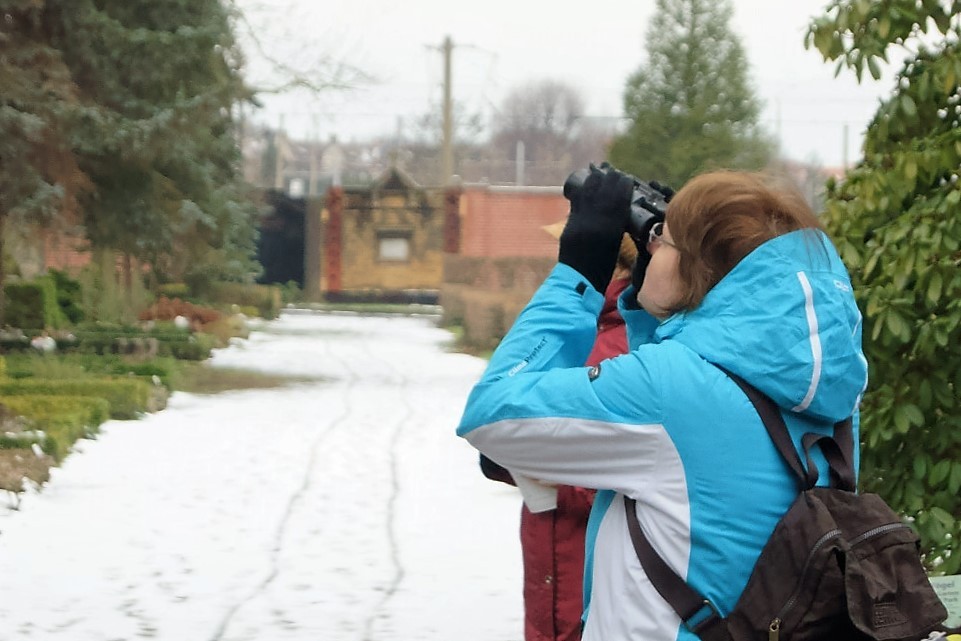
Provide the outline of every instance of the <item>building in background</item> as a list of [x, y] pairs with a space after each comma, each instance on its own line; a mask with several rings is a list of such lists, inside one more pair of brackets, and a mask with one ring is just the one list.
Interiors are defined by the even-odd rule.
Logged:
[[305, 230], [306, 244], [304, 270], [304, 290], [307, 299], [332, 301], [339, 300], [436, 303], [443, 276], [443, 256], [445, 249], [445, 230], [456, 212], [445, 207], [445, 190], [424, 188], [398, 167], [392, 167], [369, 186], [330, 186], [323, 199], [308, 199]]

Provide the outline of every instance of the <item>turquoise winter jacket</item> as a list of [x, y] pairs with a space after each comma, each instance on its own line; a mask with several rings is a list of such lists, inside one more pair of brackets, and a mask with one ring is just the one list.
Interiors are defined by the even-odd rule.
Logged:
[[[590, 351], [603, 298], [572, 268], [558, 264], [502, 341], [469, 398], [457, 432], [488, 457], [516, 473], [548, 482], [600, 489], [589, 523], [585, 584], [587, 611], [584, 641], [666, 641], [695, 639], [651, 586], [636, 557], [628, 535], [621, 493], [635, 499], [642, 529], [668, 564], [726, 614], [734, 605], [767, 538], [798, 492], [748, 398], [715, 364], [737, 374], [772, 398], [780, 406], [797, 444], [805, 431], [829, 432], [835, 422], [854, 415], [867, 382], [867, 364], [861, 351], [861, 316], [855, 304], [847, 272], [825, 234], [806, 229], [772, 239], [750, 254], [710, 291], [695, 311], [677, 314], [660, 323], [645, 312], [622, 305], [632, 351], [591, 368], [581, 366]], [[828, 480], [823, 459], [818, 459], [822, 485]]]

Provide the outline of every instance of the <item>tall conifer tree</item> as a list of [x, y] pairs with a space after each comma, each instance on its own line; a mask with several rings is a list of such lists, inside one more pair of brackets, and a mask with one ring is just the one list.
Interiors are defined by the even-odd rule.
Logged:
[[68, 124], [75, 101], [74, 90], [69, 73], [58, 51], [50, 45], [43, 0], [8, 0], [0, 13], [0, 154], [0, 320], [5, 306], [3, 283], [6, 277], [3, 258], [6, 236], [15, 227], [33, 226], [49, 222], [71, 206], [73, 193], [85, 182], [70, 150]]
[[96, 187], [83, 202], [88, 237], [95, 247], [124, 252], [178, 278], [191, 268], [215, 272], [212, 276], [223, 277], [251, 270], [255, 213], [240, 184], [239, 153], [232, 126], [233, 106], [251, 97], [240, 76], [241, 57], [233, 38], [228, 10], [220, 0], [47, 0], [52, 19], [61, 26], [52, 42], [63, 54], [84, 104], [92, 107], [79, 114], [75, 139], [81, 166]]
[[747, 59], [738, 38], [729, 27], [732, 10], [729, 0], [657, 0], [655, 16], [649, 25], [646, 36], [647, 60], [628, 80], [624, 97], [625, 115], [632, 121], [628, 131], [614, 141], [610, 154], [611, 161], [620, 168], [647, 179], [655, 179], [678, 187], [698, 172], [717, 167], [761, 169], [772, 155], [773, 145], [763, 134], [758, 123], [760, 105], [750, 85]]

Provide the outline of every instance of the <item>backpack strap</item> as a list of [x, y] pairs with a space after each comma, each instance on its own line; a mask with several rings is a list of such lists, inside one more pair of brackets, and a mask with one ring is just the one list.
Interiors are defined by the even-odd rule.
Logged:
[[[835, 424], [833, 436], [815, 433], [806, 433], [802, 438], [802, 443], [807, 461], [808, 469], [815, 472], [815, 482], [817, 477], [817, 468], [811, 456], [811, 448], [817, 444], [828, 463], [831, 476], [830, 487], [851, 492], [856, 491], [856, 484], [853, 466], [853, 437], [852, 418], [847, 419]], [[844, 452], [851, 452], [851, 457], [847, 456]]]
[[659, 594], [675, 611], [680, 617], [684, 627], [704, 641], [731, 641], [726, 622], [720, 615], [712, 603], [697, 591], [692, 588], [675, 572], [666, 563], [654, 549], [642, 531], [636, 513], [636, 501], [625, 495], [624, 501], [629, 531], [634, 549], [648, 578]]
[[[833, 484], [840, 489], [854, 490], [852, 418], [836, 423], [833, 437], [814, 433], [807, 433], [802, 440], [808, 465], [806, 469], [793, 442], [780, 410], [772, 400], [738, 376], [718, 366], [726, 374], [741, 388], [757, 411], [772, 441], [788, 466], [797, 478], [802, 491], [814, 487], [820, 474], [810, 454], [810, 448], [818, 444], [831, 469]], [[624, 495], [624, 505], [628, 528], [634, 549], [644, 571], [654, 588], [679, 616], [684, 626], [703, 641], [732, 641], [726, 619], [722, 618], [714, 605], [670, 568], [644, 535], [636, 514], [636, 501]], [[844, 454], [851, 451], [851, 459]]]
[[835, 424], [834, 435], [834, 440], [837, 444], [840, 450], [841, 458], [837, 468], [832, 465], [832, 469], [837, 469], [840, 477], [845, 483], [849, 483], [850, 487], [850, 491], [856, 491], [856, 477], [854, 465], [854, 456], [853, 415], [844, 420]]

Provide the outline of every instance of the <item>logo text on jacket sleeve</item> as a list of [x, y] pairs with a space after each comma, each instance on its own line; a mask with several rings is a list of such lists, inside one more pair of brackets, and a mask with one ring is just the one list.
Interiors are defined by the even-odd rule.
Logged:
[[510, 369], [507, 376], [511, 377], [515, 375], [525, 368], [537, 355], [547, 343], [547, 338], [543, 337], [540, 341], [527, 356]]

